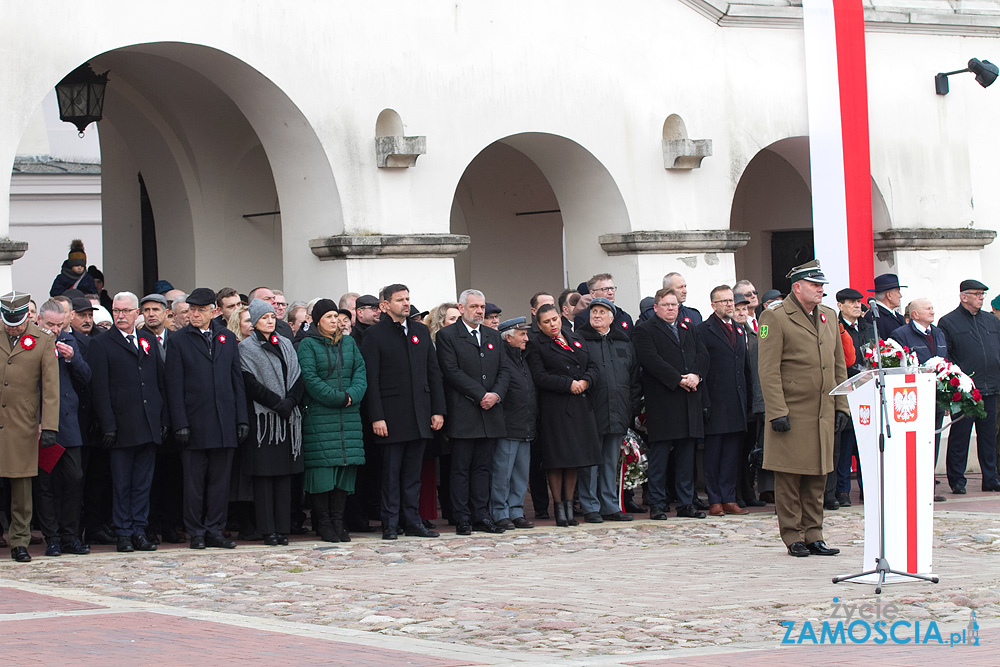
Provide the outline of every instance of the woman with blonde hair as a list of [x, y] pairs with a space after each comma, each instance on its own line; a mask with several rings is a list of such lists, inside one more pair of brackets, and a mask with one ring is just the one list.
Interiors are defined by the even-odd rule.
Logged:
[[241, 305], [234, 310], [226, 324], [227, 328], [235, 334], [237, 340], [241, 342], [252, 334], [254, 327], [250, 320], [249, 306]]
[[425, 321], [430, 331], [431, 340], [435, 342], [437, 331], [458, 321], [461, 315], [458, 304], [451, 302], [445, 302], [432, 309], [428, 314]]

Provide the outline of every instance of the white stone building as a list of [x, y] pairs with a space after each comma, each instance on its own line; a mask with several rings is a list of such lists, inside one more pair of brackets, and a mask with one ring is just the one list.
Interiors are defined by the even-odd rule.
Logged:
[[[665, 272], [679, 269], [689, 278], [690, 303], [705, 310], [711, 286], [747, 276], [765, 290], [810, 243], [811, 219], [802, 12], [796, 0], [637, 0], [615, 3], [590, 0], [265, 2], [260, 0], [154, 3], [102, 0], [84, 8], [62, 0], [40, 3], [0, 0], [0, 163], [11, 165], [41, 103], [61, 78], [85, 61], [110, 75], [100, 135], [103, 253], [89, 240], [88, 253], [101, 258], [109, 288], [141, 291], [157, 276], [180, 288], [280, 286], [292, 299], [376, 291], [387, 282], [408, 282], [414, 302], [426, 309], [474, 285], [511, 315], [526, 313], [529, 294], [576, 284], [598, 270], [615, 273], [621, 306], [635, 314], [639, 297], [653, 293]], [[973, 276], [1000, 288], [1000, 249], [991, 244], [1000, 214], [998, 140], [990, 130], [1000, 108], [1000, 86], [984, 90], [968, 75], [953, 77], [949, 96], [934, 95], [933, 74], [963, 67], [970, 57], [1000, 61], [1000, 1], [865, 0], [877, 273], [892, 269], [909, 285], [903, 297], [930, 296], [942, 314], [955, 306], [958, 281]], [[16, 183], [9, 208], [0, 207], [0, 236], [13, 239], [0, 249], [0, 291], [9, 289], [22, 241], [31, 241], [21, 261], [52, 281], [70, 238], [18, 237]], [[148, 193], [148, 210], [141, 206], [140, 175]]]

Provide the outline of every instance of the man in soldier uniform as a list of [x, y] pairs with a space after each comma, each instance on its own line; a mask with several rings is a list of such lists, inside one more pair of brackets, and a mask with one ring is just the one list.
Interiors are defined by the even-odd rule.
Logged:
[[762, 311], [759, 332], [759, 371], [767, 418], [773, 432], [768, 438], [764, 453], [764, 468], [774, 471], [775, 501], [781, 537], [791, 556], [836, 555], [840, 550], [828, 547], [823, 538], [823, 501], [826, 476], [833, 468], [834, 434], [844, 429], [850, 420], [846, 396], [829, 396], [830, 391], [847, 378], [844, 352], [840, 339], [836, 311], [821, 304], [826, 281], [818, 260], [791, 269], [787, 277], [792, 281], [792, 291], [785, 300]]
[[9, 532], [12, 559], [18, 562], [32, 561], [28, 551], [32, 513], [32, 478], [38, 474], [39, 460], [38, 447], [46, 448], [55, 445], [59, 424], [60, 389], [58, 359], [54, 354], [55, 336], [41, 330], [28, 318], [30, 295], [14, 291], [0, 298], [0, 314], [6, 335], [0, 337], [0, 363], [0, 393], [0, 477], [8, 478], [11, 495], [11, 520]]

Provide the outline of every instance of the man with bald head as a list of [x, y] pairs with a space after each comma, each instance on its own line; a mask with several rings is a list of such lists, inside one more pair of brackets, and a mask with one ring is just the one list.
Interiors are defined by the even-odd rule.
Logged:
[[696, 309], [684, 305], [687, 295], [687, 286], [685, 278], [679, 272], [671, 272], [664, 276], [662, 283], [663, 289], [673, 289], [680, 303], [680, 308], [678, 316], [679, 321], [683, 322], [691, 326], [697, 326], [701, 324], [703, 320], [701, 313]]

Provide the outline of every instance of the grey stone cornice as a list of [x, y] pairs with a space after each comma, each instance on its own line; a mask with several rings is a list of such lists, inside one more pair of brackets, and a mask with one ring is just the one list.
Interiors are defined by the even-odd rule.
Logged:
[[14, 241], [6, 237], [0, 237], [0, 265], [9, 265], [23, 256], [28, 248], [28, 243], [24, 241]]
[[310, 249], [321, 261], [353, 258], [398, 257], [419, 257], [452, 258], [468, 248], [471, 239], [468, 235], [448, 234], [355, 235], [354, 235], [344, 234], [309, 240]]
[[[883, 9], [879, 0], [866, 0], [865, 15], [865, 31], [956, 36], [1000, 36], [1000, 3], [996, 0], [981, 0], [975, 3], [934, 0], [910, 7], [890, 3]], [[777, 0], [772, 4], [758, 4], [709, 0], [679, 0], [706, 19], [723, 27], [772, 28], [802, 29], [802, 0]]]
[[598, 241], [608, 255], [663, 253], [681, 254], [702, 253], [732, 253], [746, 245], [751, 237], [748, 232], [724, 230], [672, 230], [668, 231], [641, 231], [600, 235]]
[[997, 231], [982, 229], [954, 228], [896, 228], [874, 233], [874, 248], [876, 252], [935, 250], [963, 250], [980, 251], [997, 237]]

